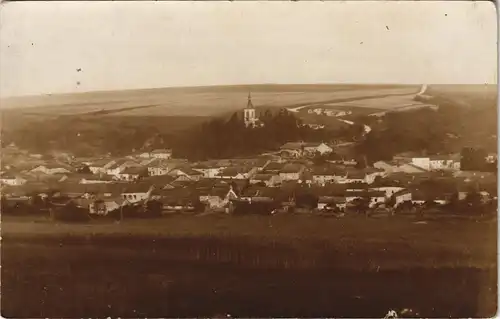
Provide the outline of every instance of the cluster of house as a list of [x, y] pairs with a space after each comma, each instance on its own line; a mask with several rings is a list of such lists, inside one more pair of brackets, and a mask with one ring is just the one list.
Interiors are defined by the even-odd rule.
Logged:
[[425, 156], [418, 154], [407, 153], [394, 156], [392, 161], [381, 161], [374, 163], [374, 167], [382, 169], [388, 172], [420, 173], [430, 171], [444, 171], [459, 172], [461, 168], [460, 163], [461, 156], [459, 154], [439, 155]]
[[[325, 155], [333, 151], [333, 147], [323, 143], [312, 143], [296, 142], [283, 145], [278, 154], [261, 156], [253, 158], [216, 160], [191, 163], [186, 160], [172, 158], [172, 150], [162, 149], [135, 154], [122, 158], [73, 159], [69, 162], [52, 160], [22, 163], [22, 154], [3, 161], [1, 177], [2, 195], [9, 197], [20, 197], [56, 191], [78, 200], [82, 205], [103, 213], [116, 209], [127, 203], [136, 203], [150, 199], [162, 201], [164, 209], [191, 209], [196, 202], [201, 202], [209, 209], [226, 209], [232, 201], [262, 202], [269, 201], [285, 203], [293, 202], [297, 193], [306, 190], [319, 198], [318, 209], [324, 209], [333, 205], [340, 209], [360, 198], [368, 199], [370, 207], [386, 203], [390, 198], [392, 205], [396, 206], [403, 202], [423, 203], [427, 200], [403, 184], [386, 182], [384, 186], [376, 181], [387, 180], [402, 174], [414, 178], [418, 175], [424, 176], [436, 170], [458, 170], [459, 166], [454, 157], [396, 157], [390, 162], [377, 162], [373, 167], [355, 168], [352, 161], [327, 161], [317, 165], [309, 159], [316, 154]], [[101, 206], [95, 206], [97, 199]]]
[[330, 109], [319, 108], [315, 108], [313, 109], [309, 109], [307, 112], [310, 114], [322, 115], [332, 117], [340, 117], [350, 115], [352, 114], [352, 111], [345, 111]]

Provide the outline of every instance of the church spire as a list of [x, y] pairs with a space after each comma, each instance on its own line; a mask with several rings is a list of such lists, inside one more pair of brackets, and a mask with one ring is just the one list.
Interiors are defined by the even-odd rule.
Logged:
[[247, 108], [253, 108], [253, 105], [251, 99], [251, 92], [249, 92], [248, 95], [248, 99]]

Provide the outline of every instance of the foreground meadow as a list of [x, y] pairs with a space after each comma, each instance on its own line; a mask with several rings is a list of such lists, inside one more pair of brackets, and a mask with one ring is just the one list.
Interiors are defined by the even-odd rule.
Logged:
[[409, 218], [368, 220], [361, 218], [332, 219], [313, 216], [186, 216], [176, 215], [154, 220], [96, 221], [86, 224], [60, 224], [31, 217], [2, 217], [2, 315], [6, 317], [118, 317], [208, 317], [229, 313], [236, 317], [381, 317], [390, 309], [411, 309], [412, 317], [488, 317], [496, 313], [496, 221], [455, 220], [422, 222]]

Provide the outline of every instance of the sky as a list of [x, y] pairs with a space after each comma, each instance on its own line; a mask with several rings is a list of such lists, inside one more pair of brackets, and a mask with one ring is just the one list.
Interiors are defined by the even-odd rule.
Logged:
[[495, 6], [489, 2], [460, 2], [456, 1], [414, 2], [356, 2], [273, 2], [172, 2], [150, 1], [130, 2], [20, 2], [1, 3], [0, 20], [0, 97], [92, 91], [163, 87], [273, 83], [288, 84], [331, 83], [472, 84], [497, 83], [497, 28]]

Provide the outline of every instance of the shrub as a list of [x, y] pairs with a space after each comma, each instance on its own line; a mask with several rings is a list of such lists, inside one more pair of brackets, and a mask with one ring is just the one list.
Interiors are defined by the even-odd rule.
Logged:
[[56, 207], [52, 207], [52, 217], [54, 220], [66, 222], [84, 222], [90, 220], [89, 211], [86, 209], [77, 206], [72, 202], [71, 202], [63, 206]]

